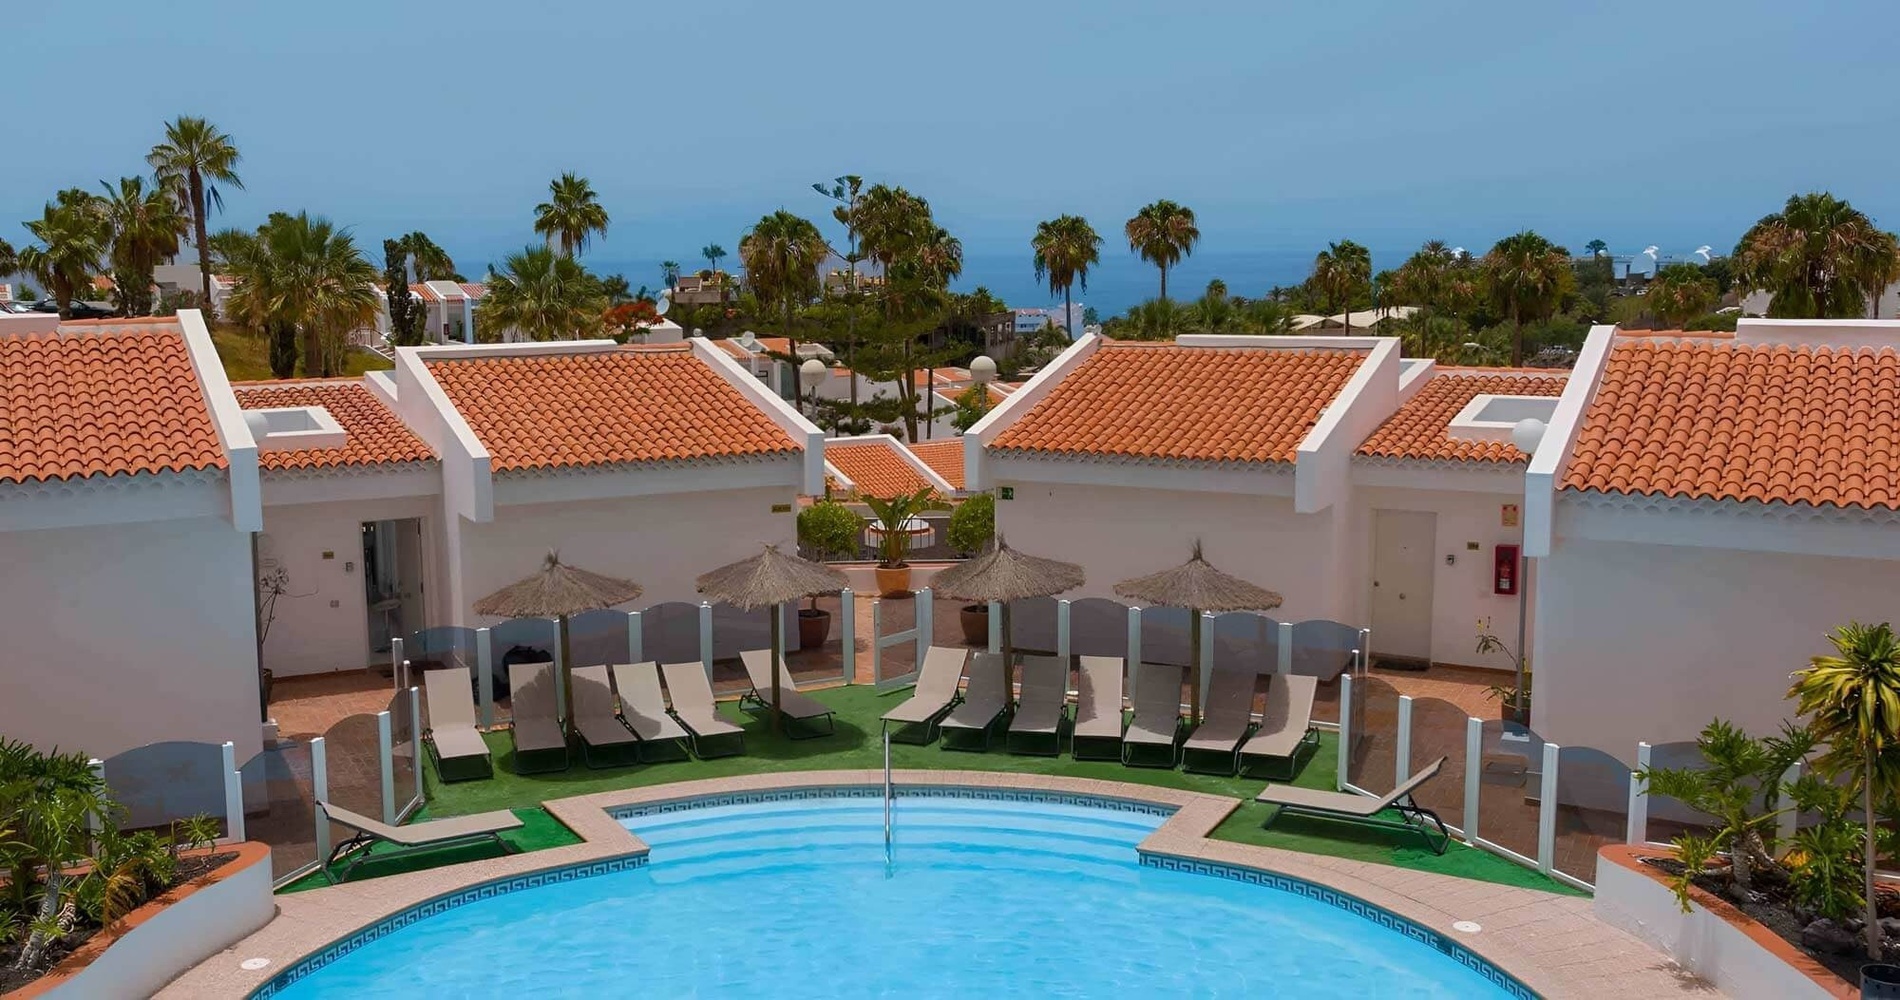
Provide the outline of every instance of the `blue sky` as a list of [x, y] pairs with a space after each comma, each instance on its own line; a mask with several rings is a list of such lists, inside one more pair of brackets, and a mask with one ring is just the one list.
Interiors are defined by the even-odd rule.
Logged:
[[1506, 232], [1530, 226], [1576, 248], [1595, 236], [1628, 253], [1654, 242], [1682, 254], [1705, 242], [1725, 250], [1748, 224], [1797, 190], [1831, 188], [1891, 228], [1900, 225], [1891, 50], [1900, 8], [1888, 0], [1815, 4], [1708, 2], [1550, 4], [1479, 0], [1387, 3], [1002, 2], [854, 5], [792, 3], [463, 2], [449, 6], [334, 0], [319, 4], [105, 2], [19, 4], [7, 17], [16, 112], [0, 164], [0, 235], [19, 245], [28, 237], [18, 224], [59, 188], [135, 172], [169, 116], [205, 114], [237, 138], [247, 191], [230, 193], [221, 224], [253, 225], [272, 209], [310, 209], [353, 227], [365, 242], [421, 227], [472, 270], [529, 240], [530, 213], [552, 175], [569, 168], [590, 176], [614, 219], [596, 260], [693, 259], [709, 240], [734, 250], [745, 225], [777, 207], [822, 216], [809, 182], [851, 171], [925, 194], [974, 258], [1020, 256], [1037, 219], [1081, 212], [1111, 237], [1140, 203], [1167, 196], [1198, 210], [1206, 253], [1305, 250], [1344, 236], [1378, 248], [1409, 247], [1433, 235], [1478, 249]]

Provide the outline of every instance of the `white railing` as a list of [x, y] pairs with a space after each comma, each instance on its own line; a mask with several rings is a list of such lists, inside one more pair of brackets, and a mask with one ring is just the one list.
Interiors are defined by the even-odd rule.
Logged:
[[883, 784], [883, 830], [887, 856], [891, 846], [892, 836], [892, 802], [893, 792], [891, 762], [891, 740], [888, 731], [883, 736], [884, 763]]

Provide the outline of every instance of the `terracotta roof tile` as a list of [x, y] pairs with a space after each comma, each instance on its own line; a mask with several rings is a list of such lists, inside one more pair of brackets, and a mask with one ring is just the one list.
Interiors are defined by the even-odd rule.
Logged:
[[1618, 340], [1610, 350], [1595, 398], [1585, 414], [1562, 484], [1565, 489], [1688, 498], [1900, 510], [1900, 355], [1888, 348], [1877, 351], [1778, 345], [1741, 346], [1721, 341], [1670, 342], [1647, 339]]
[[429, 361], [427, 367], [491, 455], [491, 467], [497, 471], [774, 455], [798, 452], [799, 444], [761, 409], [683, 346], [577, 354], [526, 355]]
[[0, 338], [0, 466], [0, 482], [35, 482], [104, 474], [173, 472], [225, 468], [228, 464], [206, 406], [182, 334], [175, 322], [146, 321], [61, 325], [61, 332]]
[[294, 469], [363, 466], [433, 460], [436, 455], [360, 381], [242, 382], [233, 386], [240, 406], [246, 410], [276, 408], [319, 406], [328, 411], [349, 437], [345, 447], [262, 452], [258, 457], [261, 469]]
[[913, 493], [919, 489], [936, 488], [899, 453], [901, 445], [893, 440], [849, 443], [826, 443], [825, 459], [854, 484], [860, 494], [883, 498]]
[[963, 438], [952, 438], [910, 443], [909, 450], [957, 490], [965, 489], [965, 466]]
[[1438, 372], [1361, 444], [1358, 455], [1382, 458], [1495, 462], [1526, 462], [1528, 457], [1508, 441], [1487, 441], [1456, 438], [1449, 435], [1450, 422], [1478, 395], [1499, 395], [1555, 397], [1561, 395], [1567, 380], [1566, 373], [1529, 373], [1518, 371], [1451, 370]]
[[1300, 443], [1367, 356], [1359, 351], [1275, 348], [1212, 348], [1159, 344], [1110, 343], [1082, 362], [1043, 399], [991, 442], [991, 449], [1188, 461], [1291, 462]]

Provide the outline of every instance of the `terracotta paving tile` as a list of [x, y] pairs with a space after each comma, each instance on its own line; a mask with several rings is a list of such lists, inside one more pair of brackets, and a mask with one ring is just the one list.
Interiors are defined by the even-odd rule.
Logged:
[[1478, 395], [1498, 395], [1554, 397], [1562, 394], [1568, 373], [1558, 372], [1491, 371], [1455, 369], [1439, 372], [1361, 445], [1357, 453], [1362, 456], [1401, 459], [1473, 461], [1503, 463], [1528, 461], [1528, 457], [1508, 441], [1484, 441], [1455, 438], [1449, 435], [1450, 422]]
[[965, 488], [965, 463], [962, 437], [951, 438], [911, 443], [907, 445], [913, 454], [959, 491]]
[[1367, 357], [1364, 352], [1320, 349], [1187, 347], [1170, 344], [1109, 343], [1085, 360], [1043, 399], [990, 442], [994, 450], [1192, 461], [1268, 463], [1293, 461], [1302, 440]]
[[273, 408], [317, 406], [326, 409], [349, 436], [345, 447], [262, 452], [258, 460], [263, 469], [294, 469], [367, 465], [434, 460], [435, 454], [359, 380], [343, 381], [297, 381], [238, 383], [233, 386], [239, 403], [245, 410]]
[[894, 439], [853, 443], [825, 443], [825, 459], [854, 484], [859, 494], [885, 498], [908, 494], [927, 488], [937, 489], [899, 452], [902, 446]]
[[492, 469], [500, 471], [769, 456], [796, 453], [800, 445], [762, 410], [685, 347], [429, 361], [427, 367], [491, 455]]
[[0, 337], [0, 482], [35, 482], [98, 475], [174, 472], [225, 468], [228, 464], [201, 392], [182, 333], [176, 322], [145, 319], [131, 322], [62, 324], [58, 333]]
[[1738, 345], [1722, 340], [1675, 341], [1646, 338], [1619, 339], [1612, 347], [1594, 400], [1585, 415], [1562, 486], [1571, 490], [1715, 500], [1900, 510], [1900, 355], [1891, 350]]

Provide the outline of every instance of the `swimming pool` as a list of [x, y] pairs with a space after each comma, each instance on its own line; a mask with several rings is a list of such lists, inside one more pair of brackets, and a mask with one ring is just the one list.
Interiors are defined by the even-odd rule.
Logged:
[[900, 796], [894, 806], [894, 844], [886, 855], [881, 798], [856, 790], [653, 807], [621, 819], [652, 848], [645, 866], [490, 896], [426, 917], [350, 951], [276, 991], [283, 998], [383, 997], [908, 995], [1443, 997], [1509, 997], [1509, 991], [1443, 950], [1321, 899], [1243, 881], [1141, 864], [1136, 845], [1166, 819], [1165, 810], [1134, 803], [941, 790]]

